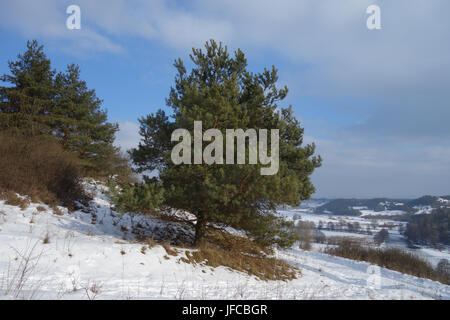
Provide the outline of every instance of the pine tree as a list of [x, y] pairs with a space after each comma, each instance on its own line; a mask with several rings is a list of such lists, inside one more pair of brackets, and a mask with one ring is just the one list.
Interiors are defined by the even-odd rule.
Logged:
[[55, 85], [57, 94], [55, 98], [54, 108], [51, 115], [51, 124], [53, 131], [53, 135], [59, 139], [65, 149], [78, 152], [81, 158], [89, 161], [90, 166], [98, 169], [119, 151], [113, 145], [115, 134], [118, 130], [118, 125], [107, 122], [107, 112], [101, 109], [102, 100], [97, 97], [95, 91], [87, 88], [86, 82], [80, 79], [80, 71], [77, 65], [72, 64], [67, 67], [66, 73], [57, 73], [55, 80]]
[[51, 67], [50, 61], [43, 51], [43, 46], [39, 45], [37, 41], [27, 41], [27, 50], [23, 55], [19, 54], [17, 61], [8, 63], [12, 75], [4, 74], [0, 79], [3, 82], [9, 83], [11, 86], [4, 86], [0, 87], [0, 129], [30, 135], [42, 134], [43, 133], [49, 134], [51, 130], [48, 124], [48, 115], [53, 106], [53, 99], [55, 95], [54, 78], [55, 72]]
[[[226, 47], [212, 40], [205, 45], [205, 52], [201, 49], [193, 49], [191, 57], [194, 67], [189, 73], [181, 59], [176, 60], [174, 65], [178, 72], [166, 103], [173, 109], [173, 121], [161, 110], [140, 120], [142, 141], [137, 148], [131, 151], [132, 159], [140, 171], [151, 170], [159, 170], [159, 181], [165, 190], [163, 203], [169, 207], [188, 211], [196, 216], [195, 233], [195, 244], [199, 245], [205, 235], [207, 224], [212, 223], [232, 226], [245, 231], [254, 239], [265, 245], [276, 243], [283, 246], [290, 245], [295, 238], [288, 223], [276, 216], [275, 211], [277, 205], [283, 204], [298, 205], [300, 201], [308, 199], [315, 190], [309, 177], [315, 168], [320, 166], [322, 158], [314, 156], [315, 148], [314, 144], [302, 146], [303, 129], [293, 115], [291, 107], [278, 109], [278, 102], [284, 99], [288, 92], [288, 88], [277, 89], [276, 84], [278, 79], [276, 67], [254, 75], [248, 71], [246, 58], [241, 50], [236, 51], [234, 57], [230, 56]], [[245, 164], [233, 165], [207, 164], [188, 164], [176, 165], [171, 161], [170, 154], [175, 143], [170, 141], [171, 134], [174, 129], [181, 128], [188, 129], [193, 137], [193, 121], [202, 121], [203, 130], [214, 128], [220, 130], [225, 137], [225, 129], [279, 129], [280, 135], [279, 172], [274, 175], [260, 175], [261, 164], [249, 164], [247, 151]]]
[[46, 56], [42, 46], [36, 41], [27, 41], [27, 49], [25, 53], [18, 55], [18, 60], [14, 62], [9, 62], [10, 74], [3, 75], [0, 79], [10, 85], [0, 87], [0, 129], [33, 136], [40, 135], [56, 139], [63, 145], [64, 149], [78, 153], [79, 157], [85, 161], [85, 167], [92, 172], [104, 174], [110, 174], [118, 167], [127, 167], [127, 161], [120, 156], [118, 148], [113, 146], [115, 134], [118, 130], [118, 125], [107, 122], [107, 112], [102, 109], [102, 101], [96, 95], [95, 90], [88, 89], [85, 81], [81, 80], [79, 67], [73, 64], [67, 66], [67, 71], [56, 73], [51, 67], [50, 61]]

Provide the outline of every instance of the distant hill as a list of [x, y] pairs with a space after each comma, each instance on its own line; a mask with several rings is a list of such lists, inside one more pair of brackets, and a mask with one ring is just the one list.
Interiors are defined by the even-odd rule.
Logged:
[[343, 215], [356, 216], [371, 213], [369, 214], [389, 215], [394, 212], [398, 214], [421, 214], [430, 213], [433, 209], [442, 208], [450, 208], [450, 196], [431, 196], [427, 195], [416, 199], [396, 199], [384, 198], [362, 199], [337, 199], [331, 200], [315, 208], [313, 212], [321, 214]]

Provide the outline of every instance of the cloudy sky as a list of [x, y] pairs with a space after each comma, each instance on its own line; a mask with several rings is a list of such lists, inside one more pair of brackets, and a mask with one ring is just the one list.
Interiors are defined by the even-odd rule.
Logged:
[[[285, 106], [291, 104], [304, 127], [307, 141], [314, 141], [325, 162], [312, 177], [317, 189], [316, 197], [415, 197], [427, 194], [450, 195], [450, 40], [450, 2], [446, 0], [246, 0], [202, 0], [180, 1], [156, 0], [35, 0], [0, 1], [0, 74], [8, 72], [7, 61], [24, 51], [26, 39], [37, 39], [43, 43], [54, 67], [59, 70], [72, 61], [80, 65], [83, 77], [104, 101], [111, 120], [119, 122], [122, 128], [117, 141], [125, 149], [134, 146], [139, 141], [137, 118], [164, 107], [175, 73], [172, 63], [175, 58], [186, 60], [192, 47], [199, 47], [210, 38], [222, 41], [233, 51], [239, 47], [246, 53], [250, 70], [257, 72], [274, 65], [279, 69], [280, 82], [291, 90]], [[67, 30], [66, 25], [66, 9], [71, 3], [81, 7], [81, 30]], [[381, 30], [368, 30], [366, 26], [366, 8], [373, 3], [381, 7]]]

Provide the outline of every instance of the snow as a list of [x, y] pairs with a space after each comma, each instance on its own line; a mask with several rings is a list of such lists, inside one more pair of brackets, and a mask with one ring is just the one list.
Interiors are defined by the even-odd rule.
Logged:
[[450, 261], [450, 252], [447, 247], [446, 249], [442, 250], [441, 251], [436, 249], [426, 247], [422, 247], [415, 251], [419, 254], [418, 255], [424, 258], [430, 262], [433, 267], [436, 267], [438, 263], [441, 259], [446, 259]]
[[[191, 231], [181, 225], [129, 214], [121, 215], [111, 209], [111, 204], [102, 192], [105, 188], [91, 182], [84, 185], [95, 195], [88, 212], [78, 211], [69, 213], [67, 209], [60, 207], [63, 214], [58, 215], [45, 205], [33, 203], [25, 210], [0, 202], [0, 299], [216, 299], [450, 299], [450, 287], [430, 280], [418, 278], [382, 268], [378, 269], [373, 286], [373, 265], [332, 256], [318, 252], [310, 252], [294, 249], [276, 251], [275, 256], [300, 268], [301, 272], [295, 281], [263, 281], [251, 276], [222, 267], [214, 268], [186, 263], [179, 260], [191, 249], [176, 248], [178, 256], [168, 255], [162, 246], [157, 245], [142, 252], [143, 243], [138, 242], [131, 230], [160, 237], [175, 237], [178, 233], [187, 234]], [[19, 278], [14, 276], [19, 267], [30, 256], [29, 268], [21, 288], [17, 289]], [[45, 207], [45, 211], [37, 212], [37, 206]], [[43, 243], [48, 234], [49, 243]], [[327, 216], [322, 215], [320, 219], [327, 220]]]
[[367, 238], [371, 239], [372, 237], [373, 236], [369, 237], [365, 234], [354, 233], [350, 232], [340, 231], [322, 230], [321, 231], [328, 237], [351, 237], [367, 239]]
[[429, 214], [433, 211], [433, 207], [429, 205], [424, 205], [426, 206], [414, 206], [413, 208], [417, 210], [415, 213], [416, 214]]
[[385, 210], [381, 211], [367, 210], [360, 210], [362, 214], [362, 216], [375, 216], [379, 215], [384, 216], [389, 216], [400, 215], [405, 214], [405, 211], [399, 210]]

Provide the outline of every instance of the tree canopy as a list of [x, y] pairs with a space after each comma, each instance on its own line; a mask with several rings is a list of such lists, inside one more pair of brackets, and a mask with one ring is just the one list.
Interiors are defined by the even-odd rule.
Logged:
[[[140, 133], [142, 140], [138, 147], [129, 152], [139, 172], [157, 171], [159, 176], [145, 181], [164, 189], [163, 205], [170, 208], [188, 211], [196, 217], [195, 230], [195, 244], [199, 244], [205, 235], [205, 230], [208, 223], [218, 226], [231, 226], [245, 231], [254, 239], [264, 244], [277, 243], [281, 245], [292, 244], [294, 237], [286, 223], [275, 214], [276, 207], [282, 204], [297, 205], [303, 200], [308, 199], [315, 190], [310, 180], [312, 172], [321, 165], [321, 157], [315, 155], [315, 144], [303, 144], [303, 129], [294, 115], [291, 107], [282, 108], [277, 105], [289, 94], [287, 87], [280, 88], [276, 86], [278, 77], [276, 68], [266, 69], [261, 73], [253, 73], [247, 70], [247, 61], [243, 52], [239, 49], [231, 57], [226, 46], [212, 40], [207, 42], [204, 49], [193, 49], [190, 57], [194, 67], [189, 72], [181, 58], [173, 63], [177, 71], [174, 84], [167, 99], [167, 104], [173, 111], [170, 117], [161, 109], [156, 112], [140, 119]], [[279, 129], [279, 171], [273, 175], [260, 175], [260, 168], [265, 167], [261, 163], [249, 164], [247, 151], [244, 164], [222, 164], [174, 164], [171, 159], [171, 151], [177, 142], [171, 141], [171, 134], [175, 129], [184, 128], [194, 135], [194, 121], [202, 121], [202, 131], [213, 128], [225, 135], [226, 129], [269, 129]]]
[[0, 80], [10, 85], [0, 87], [0, 130], [31, 136], [42, 135], [50, 137], [59, 141], [65, 150], [74, 151], [84, 160], [86, 168], [98, 171], [107, 171], [113, 166], [112, 162], [119, 160], [118, 149], [112, 145], [119, 125], [107, 122], [107, 112], [102, 109], [102, 101], [96, 95], [95, 90], [88, 89], [86, 82], [80, 79], [80, 68], [75, 64], [68, 65], [65, 72], [57, 72], [51, 68], [51, 62], [44, 52], [43, 46], [35, 40], [27, 42], [27, 49], [24, 54], [19, 54], [16, 61], [9, 62], [10, 74], [4, 74]]

